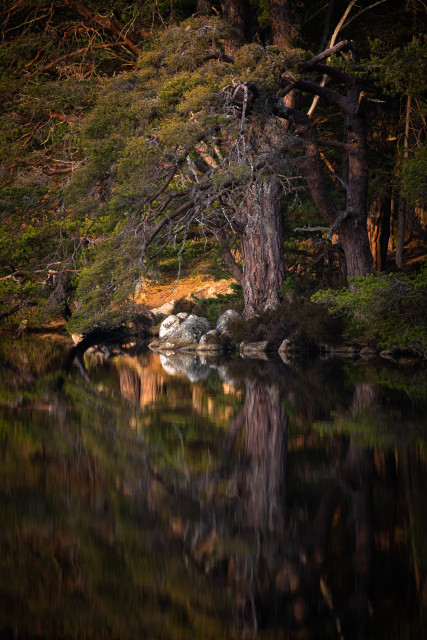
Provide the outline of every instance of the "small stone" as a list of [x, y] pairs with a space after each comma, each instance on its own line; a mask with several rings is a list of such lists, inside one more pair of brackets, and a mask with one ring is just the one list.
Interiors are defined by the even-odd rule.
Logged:
[[241, 343], [240, 347], [240, 351], [241, 355], [245, 356], [254, 357], [258, 357], [262, 354], [264, 355], [267, 351], [271, 350], [270, 345], [268, 341], [259, 341], [261, 342], [245, 343]]
[[219, 352], [223, 351], [223, 345], [221, 344], [217, 330], [210, 330], [205, 334], [201, 337], [196, 351], [205, 352]]
[[395, 357], [395, 352], [392, 350], [383, 350], [381, 351], [380, 351], [379, 355], [381, 358], [386, 359], [392, 362], [396, 363], [397, 361]]
[[362, 358], [367, 359], [375, 357], [377, 354], [377, 350], [370, 347], [365, 347], [363, 348], [362, 348], [359, 354]]

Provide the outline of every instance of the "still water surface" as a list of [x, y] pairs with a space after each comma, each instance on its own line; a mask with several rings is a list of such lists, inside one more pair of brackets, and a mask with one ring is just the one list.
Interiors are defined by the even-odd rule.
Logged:
[[0, 638], [183, 638], [316, 638], [423, 638], [427, 612], [427, 442], [425, 373], [420, 369], [331, 360], [290, 367], [279, 360], [202, 360], [188, 355], [160, 357], [133, 343], [98, 345], [76, 358], [66, 374], [63, 367], [70, 346], [63, 339], [29, 338], [0, 341]]

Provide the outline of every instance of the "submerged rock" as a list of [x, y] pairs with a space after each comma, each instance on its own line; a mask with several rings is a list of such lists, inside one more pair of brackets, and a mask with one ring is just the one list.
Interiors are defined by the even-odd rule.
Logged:
[[180, 374], [184, 374], [191, 382], [196, 382], [206, 380], [210, 374], [211, 368], [203, 364], [202, 363], [197, 355], [180, 353], [180, 354], [159, 355], [162, 366], [167, 373], [172, 376]]
[[272, 351], [272, 345], [267, 341], [260, 341], [262, 342], [242, 343], [240, 345], [240, 353], [242, 356], [253, 357], [264, 357], [267, 352]]

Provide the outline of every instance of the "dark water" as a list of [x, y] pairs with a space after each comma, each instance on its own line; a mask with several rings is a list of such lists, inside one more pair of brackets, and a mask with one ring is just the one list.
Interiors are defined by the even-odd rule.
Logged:
[[193, 356], [159, 357], [131, 344], [100, 346], [76, 360], [67, 374], [62, 370], [69, 345], [57, 339], [25, 338], [0, 342], [0, 638], [297, 638], [423, 638], [427, 612], [427, 469], [426, 376], [422, 370], [378, 363], [323, 361], [291, 367], [280, 361], [235, 360], [203, 363]]

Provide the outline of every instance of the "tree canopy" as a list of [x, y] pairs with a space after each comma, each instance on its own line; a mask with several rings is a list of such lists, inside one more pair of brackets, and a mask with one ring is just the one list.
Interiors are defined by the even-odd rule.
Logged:
[[[64, 310], [75, 296], [81, 306], [70, 326], [81, 327], [119, 323], [142, 279], [151, 276], [159, 253], [172, 243], [179, 261], [193, 238], [214, 238], [226, 266], [243, 289], [247, 315], [275, 306], [285, 275], [284, 242], [295, 246], [293, 274], [297, 273], [305, 250], [289, 225], [298, 226], [311, 256], [323, 246], [329, 249], [318, 257], [330, 264], [329, 251], [343, 256], [350, 277], [371, 272], [366, 223], [369, 213], [371, 243], [381, 241], [383, 266], [391, 227], [400, 239], [400, 253], [424, 214], [425, 194], [425, 107], [422, 84], [426, 39], [419, 35], [425, 22], [421, 3], [402, 4], [394, 0], [339, 6], [334, 2], [250, 2], [233, 0], [225, 1], [222, 21], [219, 3], [111, 2], [106, 8], [103, 3], [68, 0], [60, 7], [45, 3], [19, 2], [3, 13], [4, 39], [0, 61], [5, 72], [0, 83], [5, 106], [0, 122], [3, 159], [1, 273], [6, 308], [1, 317], [38, 302], [39, 293]], [[314, 108], [313, 97], [321, 98]]]

